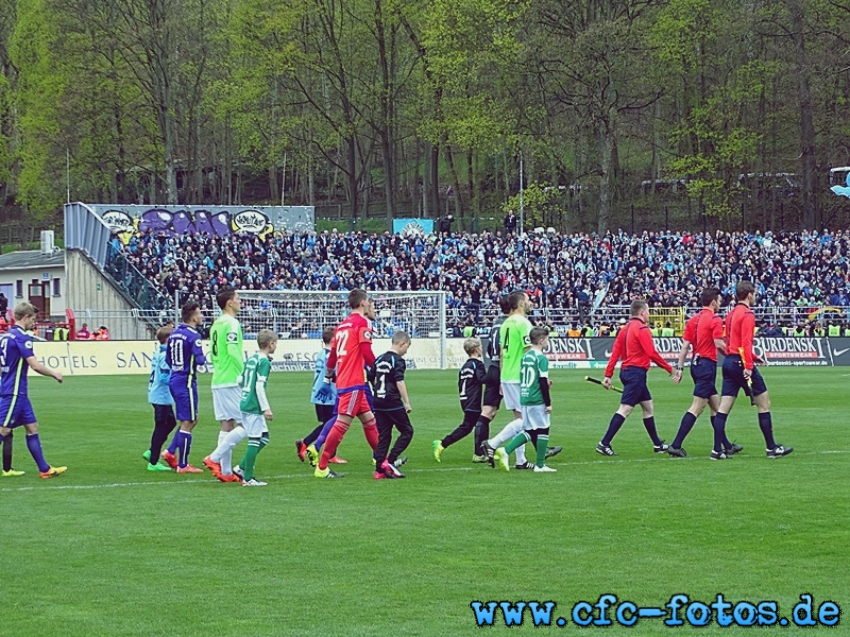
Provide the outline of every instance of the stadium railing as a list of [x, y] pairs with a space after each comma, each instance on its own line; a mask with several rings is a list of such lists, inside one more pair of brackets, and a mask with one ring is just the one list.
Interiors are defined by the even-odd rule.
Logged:
[[[82, 203], [70, 203], [64, 205], [65, 221], [65, 248], [71, 250], [79, 250], [109, 279], [114, 283], [116, 289], [134, 308], [129, 311], [108, 311], [108, 320], [112, 320], [114, 325], [104, 324], [117, 334], [114, 322], [126, 322], [127, 334], [145, 334], [145, 339], [149, 336], [148, 332], [160, 325], [159, 312], [171, 306], [171, 299], [160, 291], [136, 268], [128, 261], [112, 231], [92, 208]], [[90, 310], [78, 310], [81, 314]]]
[[[263, 328], [272, 328], [284, 339], [320, 339], [322, 328], [341, 319], [335, 313], [296, 305], [292, 307], [266, 307], [261, 310], [246, 306], [239, 316], [246, 337], [250, 338]], [[156, 328], [168, 322], [180, 322], [172, 309], [96, 311], [74, 308], [78, 325], [84, 322], [91, 326], [106, 325], [114, 334], [122, 324], [132, 334], [134, 329], [138, 339], [150, 339], [149, 327]], [[804, 321], [811, 323], [820, 322], [826, 331], [828, 323], [837, 323], [847, 327], [850, 307], [822, 306], [818, 307], [784, 307], [754, 308], [759, 327], [774, 326], [793, 327]], [[531, 321], [541, 320], [564, 337], [573, 324], [583, 327], [589, 323], [597, 327], [602, 324], [615, 326], [629, 318], [629, 305], [603, 307], [581, 318], [577, 308], [539, 308], [532, 311]], [[376, 337], [387, 338], [397, 329], [404, 329], [417, 338], [440, 338], [439, 330], [432, 326], [440, 322], [433, 316], [414, 317], [403, 311], [397, 316], [391, 316], [385, 311], [379, 313], [374, 323]], [[481, 306], [476, 315], [456, 308], [446, 310], [446, 325], [473, 325], [478, 328], [488, 328], [500, 314], [497, 307]], [[206, 331], [219, 314], [217, 309], [202, 310], [203, 318], [202, 335], [206, 337]], [[667, 310], [687, 318], [695, 313], [696, 308], [666, 308]], [[725, 316], [729, 308], [724, 308], [720, 315]], [[681, 336], [681, 329], [676, 329], [675, 336]]]

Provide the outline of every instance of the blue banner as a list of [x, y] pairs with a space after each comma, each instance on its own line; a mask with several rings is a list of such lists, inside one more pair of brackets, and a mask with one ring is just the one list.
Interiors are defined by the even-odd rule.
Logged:
[[433, 219], [417, 218], [393, 219], [393, 232], [396, 234], [406, 235], [415, 234], [427, 235], [433, 233], [434, 229], [434, 223]]

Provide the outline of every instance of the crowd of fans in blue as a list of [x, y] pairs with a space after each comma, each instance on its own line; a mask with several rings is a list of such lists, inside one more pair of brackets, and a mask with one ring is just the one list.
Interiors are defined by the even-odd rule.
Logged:
[[239, 289], [344, 290], [359, 287], [371, 290], [446, 290], [448, 307], [475, 313], [483, 306], [494, 304], [500, 294], [516, 289], [528, 290], [536, 307], [582, 308], [603, 294], [605, 305], [627, 305], [634, 297], [645, 297], [652, 306], [698, 306], [698, 292], [707, 284], [716, 285], [730, 299], [736, 282], [744, 277], [755, 282], [761, 304], [781, 306], [850, 306], [847, 256], [850, 252], [850, 232], [755, 233], [721, 232], [714, 234], [645, 232], [635, 235], [620, 230], [603, 234], [509, 233], [437, 233], [427, 236], [336, 232], [278, 233], [262, 238], [249, 234], [220, 237], [203, 234], [179, 236], [160, 234], [136, 235], [120, 246], [128, 259], [149, 281], [172, 296], [177, 289], [209, 302], [219, 287], [229, 283]]

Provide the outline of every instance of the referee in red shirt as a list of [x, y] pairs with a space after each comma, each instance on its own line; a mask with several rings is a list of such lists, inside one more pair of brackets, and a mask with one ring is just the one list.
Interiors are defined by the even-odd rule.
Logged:
[[605, 373], [603, 384], [609, 390], [611, 386], [611, 380], [617, 361], [622, 357], [620, 379], [623, 384], [623, 390], [620, 407], [611, 419], [607, 432], [596, 448], [597, 452], [608, 457], [617, 455], [611, 447], [612, 440], [636, 405], [640, 403], [643, 413], [643, 420], [646, 430], [653, 442], [653, 452], [660, 453], [667, 451], [668, 447], [658, 436], [653, 413], [653, 402], [647, 386], [647, 372], [652, 361], [672, 375], [674, 369], [656, 352], [651, 330], [646, 323], [649, 316], [648, 304], [642, 300], [634, 300], [631, 305], [629, 321], [618, 334]]
[[[754, 361], [764, 362], [753, 354], [753, 345], [755, 326], [755, 315], [751, 308], [755, 301], [756, 293], [752, 282], [743, 280], [736, 285], [737, 304], [726, 318], [727, 343], [725, 357], [722, 368], [723, 372], [722, 396], [715, 422], [715, 431], [720, 430], [724, 432], [727, 418], [741, 388], [748, 395], [752, 396], [758, 409], [759, 424], [765, 440], [767, 457], [771, 459], [784, 456], [793, 452], [793, 448], [777, 444], [773, 437], [768, 390], [760, 373], [754, 366]], [[719, 448], [715, 433], [715, 447], [711, 458], [725, 459], [729, 456]]]
[[[706, 405], [710, 406], [712, 427], [715, 427], [720, 400], [716, 387], [716, 377], [718, 353], [723, 354], [725, 350], [722, 320], [717, 314], [721, 306], [722, 298], [719, 288], [711, 287], [703, 290], [700, 296], [701, 311], [689, 319], [684, 330], [683, 341], [674, 378], [675, 384], [680, 382], [685, 361], [693, 347], [693, 357], [690, 368], [690, 373], [694, 383], [693, 402], [683, 417], [676, 438], [667, 450], [670, 455], [676, 457], [688, 457], [682, 446], [685, 439], [704, 410]], [[728, 456], [742, 451], [742, 446], [733, 444], [726, 438], [725, 431], [715, 429], [715, 447], [721, 448]]]

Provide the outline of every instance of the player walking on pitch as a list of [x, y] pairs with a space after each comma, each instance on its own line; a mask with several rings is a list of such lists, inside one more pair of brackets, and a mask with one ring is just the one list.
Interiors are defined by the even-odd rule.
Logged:
[[611, 419], [608, 430], [596, 448], [597, 452], [608, 457], [617, 455], [611, 447], [612, 440], [636, 405], [640, 404], [643, 412], [643, 424], [653, 443], [653, 452], [658, 453], [667, 452], [668, 446], [658, 436], [655, 423], [652, 398], [647, 386], [647, 373], [652, 361], [672, 375], [674, 369], [656, 352], [651, 331], [647, 323], [649, 316], [648, 304], [642, 300], [634, 300], [631, 305], [629, 321], [618, 334], [605, 373], [603, 384], [609, 390], [616, 363], [622, 357], [623, 361], [620, 372], [620, 379], [623, 385], [620, 407]]
[[23, 426], [26, 432], [26, 444], [39, 470], [40, 478], [50, 478], [60, 475], [68, 469], [64, 466], [54, 467], [45, 462], [40, 441], [37, 421], [28, 396], [27, 372], [31, 368], [38, 374], [51, 377], [60, 383], [64, 382], [62, 374], [38, 362], [33, 351], [34, 336], [30, 333], [36, 321], [36, 308], [29, 303], [23, 302], [14, 307], [13, 314], [16, 323], [4, 334], [0, 336], [0, 443], [11, 433], [12, 429]]
[[434, 440], [432, 444], [434, 457], [437, 461], [441, 463], [441, 456], [445, 449], [459, 441], [475, 430], [480, 421], [481, 413], [482, 389], [487, 379], [487, 370], [482, 360], [482, 345], [480, 340], [476, 338], [469, 338], [464, 341], [464, 349], [469, 357], [459, 371], [458, 378], [458, 387], [460, 403], [464, 416], [462, 423], [454, 430], [441, 440]]
[[[496, 437], [482, 442], [482, 449], [489, 459], [493, 458], [496, 449], [519, 434], [523, 430], [520, 396], [521, 362], [523, 356], [531, 344], [530, 337], [532, 325], [527, 316], [531, 310], [531, 302], [526, 292], [516, 291], [509, 295], [508, 300], [511, 310], [510, 314], [501, 325], [499, 332], [501, 351], [501, 388], [506, 407], [513, 411], [515, 418], [502, 429]], [[524, 446], [516, 448], [516, 469], [533, 469], [534, 465], [526, 461]]]
[[793, 452], [793, 448], [776, 443], [773, 436], [769, 394], [762, 375], [754, 366], [754, 361], [764, 362], [753, 354], [753, 345], [755, 326], [755, 315], [751, 308], [755, 302], [756, 294], [753, 284], [749, 281], [743, 280], [736, 285], [736, 297], [737, 303], [726, 319], [727, 344], [723, 368], [723, 383], [720, 404], [715, 421], [715, 446], [711, 458], [721, 460], [729, 457], [717, 445], [717, 431], [725, 433], [725, 423], [741, 388], [752, 397], [758, 410], [759, 425], [765, 440], [767, 457], [773, 459], [785, 456]]
[[537, 327], [530, 332], [531, 347], [524, 355], [521, 361], [521, 409], [524, 430], [515, 436], [513, 440], [503, 449], [497, 449], [495, 453], [496, 458], [504, 470], [509, 471], [509, 455], [513, 451], [531, 441], [536, 450], [535, 472], [556, 472], [557, 469], [544, 465], [547, 454], [550, 429], [550, 417], [552, 409], [550, 393], [550, 380], [548, 376], [548, 368], [549, 362], [543, 351], [548, 345], [548, 329]]
[[170, 335], [166, 344], [166, 361], [171, 370], [169, 388], [175, 403], [176, 417], [179, 423], [179, 429], [175, 437], [178, 454], [177, 473], [203, 473], [202, 469], [193, 466], [188, 462], [192, 441], [192, 432], [198, 421], [198, 405], [197, 370], [207, 362], [201, 348], [201, 337], [197, 330], [202, 321], [202, 316], [197, 302], [189, 302], [182, 308], [181, 315], [182, 323]]
[[[702, 307], [701, 311], [689, 319], [686, 324], [683, 336], [683, 342], [674, 376], [674, 382], [678, 384], [681, 380], [684, 363], [692, 348], [694, 354], [691, 362], [690, 373], [694, 383], [693, 402], [683, 417], [675, 439], [666, 452], [675, 457], [688, 457], [682, 445], [707, 404], [710, 408], [712, 428], [715, 426], [715, 420], [720, 401], [716, 386], [716, 377], [718, 352], [725, 352], [722, 321], [717, 314], [721, 305], [721, 293], [715, 286], [702, 291], [700, 298]], [[730, 443], [723, 432], [715, 429], [715, 436], [720, 436], [720, 443], [728, 456], [742, 451], [744, 447]], [[719, 447], [716, 439], [714, 447]]]
[[222, 312], [214, 322], [210, 331], [210, 356], [213, 367], [213, 374], [211, 384], [215, 417], [220, 423], [217, 448], [202, 461], [220, 481], [235, 481], [239, 479], [232, 477], [232, 451], [238, 443], [248, 435], [243, 427], [238, 426], [241, 420], [240, 402], [243, 396], [238, 381], [243, 369], [243, 343], [242, 328], [236, 316], [241, 308], [241, 303], [237, 291], [231, 287], [223, 287], [215, 297]]
[[248, 437], [248, 444], [244, 456], [239, 465], [243, 474], [242, 485], [247, 487], [266, 486], [266, 482], [258, 480], [254, 477], [255, 462], [260, 451], [269, 444], [269, 435], [267, 422], [272, 420], [273, 416], [266, 393], [266, 386], [271, 369], [270, 357], [275, 351], [278, 339], [275, 333], [267, 329], [261, 329], [257, 336], [258, 351], [249, 360], [240, 376], [241, 385], [240, 418]]
[[[481, 444], [490, 437], [490, 424], [498, 411], [502, 400], [501, 387], [501, 355], [500, 330], [502, 325], [511, 312], [509, 295], [502, 295], [499, 299], [499, 305], [503, 315], [494, 322], [489, 335], [487, 353], [490, 360], [484, 387], [483, 401], [481, 413], [475, 426], [475, 442], [473, 458], [473, 462], [491, 462]], [[439, 460], [438, 448], [434, 449], [435, 457]]]
[[143, 455], [148, 464], [147, 470], [152, 472], [161, 471], [171, 471], [171, 467], [161, 461], [162, 446], [176, 426], [176, 421], [173, 408], [173, 401], [169, 387], [171, 371], [166, 362], [166, 343], [173, 329], [170, 325], [159, 328], [156, 335], [159, 344], [159, 349], [153, 356], [151, 360], [151, 371], [148, 387], [148, 401], [154, 409], [154, 429], [152, 433], [150, 447]]
[[[406, 462], [406, 457], [400, 457], [410, 444], [414, 433], [408, 414], [412, 411], [405, 381], [406, 364], [403, 357], [408, 351], [411, 341], [410, 335], [403, 331], [396, 331], [392, 337], [391, 350], [377, 358], [374, 367], [374, 408], [378, 432], [378, 441], [374, 456], [376, 463], [375, 479], [394, 478], [405, 478], [404, 474], [397, 468]], [[390, 451], [393, 427], [398, 428], [400, 435]]]
[[366, 395], [367, 383], [364, 370], [374, 365], [375, 357], [372, 351], [372, 334], [370, 321], [375, 317], [374, 304], [363, 289], [354, 289], [347, 295], [352, 314], [336, 327], [325, 374], [328, 385], [336, 369], [336, 380], [338, 412], [336, 421], [332, 427], [323, 446], [321, 456], [313, 474], [318, 478], [335, 478], [341, 476], [328, 469], [329, 460], [334, 456], [341, 441], [356, 416], [361, 421], [366, 438], [374, 453], [378, 440], [375, 417]]

